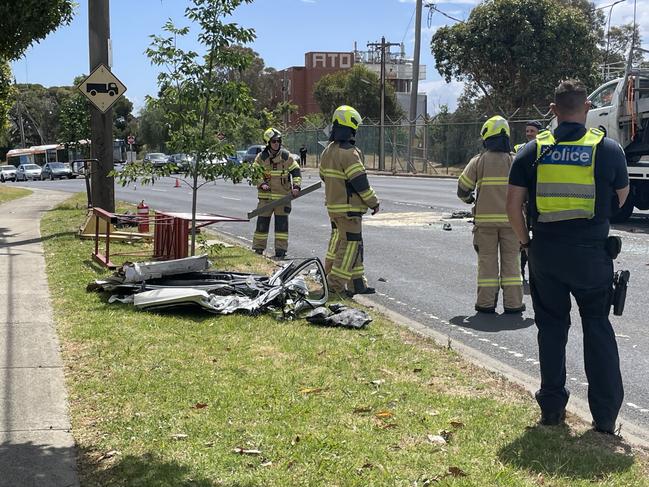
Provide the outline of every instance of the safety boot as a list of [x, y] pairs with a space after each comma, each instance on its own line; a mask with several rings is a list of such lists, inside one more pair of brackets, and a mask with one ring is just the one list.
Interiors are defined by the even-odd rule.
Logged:
[[254, 250], [256, 254], [263, 255], [264, 249], [252, 249]]
[[277, 249], [275, 252], [275, 257], [279, 259], [281, 259], [285, 258], [286, 254], [286, 250], [281, 249]]

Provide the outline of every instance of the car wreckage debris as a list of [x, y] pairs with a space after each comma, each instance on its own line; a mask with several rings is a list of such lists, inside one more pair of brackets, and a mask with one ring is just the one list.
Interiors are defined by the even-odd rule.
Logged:
[[119, 302], [133, 304], [136, 308], [147, 310], [191, 306], [197, 306], [215, 314], [229, 314], [237, 311], [255, 314], [267, 311], [274, 312], [283, 319], [293, 319], [301, 310], [318, 308], [327, 302], [329, 295], [324, 269], [320, 260], [316, 258], [289, 261], [270, 277], [253, 274], [207, 270], [210, 264], [205, 255], [160, 262], [126, 263], [108, 278], [95, 281], [87, 286], [87, 291], [112, 292], [109, 303]]
[[358, 329], [363, 328], [371, 322], [372, 318], [364, 311], [338, 303], [334, 303], [327, 307], [323, 306], [317, 308], [309, 312], [306, 316], [306, 320], [313, 324], [336, 327], [342, 327]]

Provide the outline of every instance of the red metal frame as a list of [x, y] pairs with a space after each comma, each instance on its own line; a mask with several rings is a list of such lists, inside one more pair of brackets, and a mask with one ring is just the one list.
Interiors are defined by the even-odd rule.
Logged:
[[[164, 260], [177, 259], [187, 257], [189, 252], [189, 238], [191, 231], [191, 224], [192, 218], [191, 213], [183, 213], [155, 211], [154, 242], [154, 258]], [[223, 215], [196, 213], [196, 228], [198, 229], [211, 224], [225, 222], [245, 222], [249, 221], [248, 219], [236, 218]]]
[[[110, 261], [109, 253], [110, 245], [110, 231], [111, 223], [115, 223], [116, 219], [115, 215], [100, 208], [94, 207], [93, 210], [93, 214], [95, 218], [95, 247], [92, 255], [92, 259], [102, 265], [110, 269], [115, 269], [117, 266]], [[105, 254], [101, 254], [99, 251], [99, 233], [100, 226], [99, 224], [100, 220], [106, 221], [106, 237]]]

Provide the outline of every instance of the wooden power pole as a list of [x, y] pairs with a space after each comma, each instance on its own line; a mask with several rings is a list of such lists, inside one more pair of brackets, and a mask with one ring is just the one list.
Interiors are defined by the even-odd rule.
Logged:
[[379, 48], [381, 53], [380, 62], [380, 122], [379, 145], [379, 170], [385, 170], [385, 91], [386, 75], [385, 71], [386, 57], [386, 48], [393, 46], [399, 46], [399, 43], [390, 43], [385, 41], [385, 37], [382, 37], [380, 43], [368, 43], [367, 46], [370, 47]]
[[417, 0], [416, 7], [415, 42], [414, 48], [413, 67], [409, 115], [410, 127], [409, 134], [408, 157], [408, 172], [414, 171], [413, 150], [413, 146], [416, 134], [417, 104], [418, 106], [418, 87], [420, 56], [421, 32], [422, 0]]
[[[112, 134], [113, 118], [113, 111], [111, 107], [103, 114], [98, 108], [91, 106], [91, 127], [92, 157], [99, 162], [92, 164], [91, 173], [91, 189], [93, 206], [98, 207], [113, 213], [115, 209], [114, 190], [114, 177], [108, 177], [114, 166], [113, 162], [113, 138]], [[109, 17], [109, 0], [88, 0], [89, 36], [89, 67], [91, 72], [101, 63], [110, 68], [109, 51], [110, 28]]]

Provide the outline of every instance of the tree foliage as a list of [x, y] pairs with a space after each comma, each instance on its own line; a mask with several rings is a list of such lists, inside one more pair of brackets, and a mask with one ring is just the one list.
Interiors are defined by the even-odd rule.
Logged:
[[[380, 116], [380, 77], [362, 65], [355, 65], [352, 69], [338, 72], [322, 77], [314, 86], [314, 95], [323, 114], [328, 118], [338, 106], [345, 104], [350, 105], [357, 109], [362, 116], [378, 120]], [[396, 100], [395, 91], [390, 82], [386, 83], [385, 102], [386, 115], [393, 119], [397, 119], [403, 114]]]
[[9, 60], [17, 59], [33, 42], [37, 42], [43, 39], [60, 25], [69, 23], [72, 19], [74, 2], [70, 0], [3, 0], [0, 4], [0, 49], [0, 57]]
[[164, 35], [151, 35], [152, 43], [146, 52], [152, 63], [165, 68], [158, 76], [159, 96], [155, 103], [169, 132], [168, 146], [173, 152], [191, 154], [195, 161], [184, 168], [173, 167], [169, 164], [161, 168], [142, 163], [129, 164], [119, 175], [118, 180], [124, 185], [138, 180], [145, 184], [160, 176], [168, 175], [175, 170], [184, 170], [183, 181], [192, 188], [192, 256], [195, 250], [195, 221], [198, 189], [209, 182], [219, 178], [236, 182], [257, 177], [256, 170], [250, 165], [240, 165], [225, 162], [227, 157], [236, 151], [227, 135], [236, 131], [242, 118], [250, 115], [253, 105], [249, 88], [241, 81], [230, 77], [233, 71], [244, 72], [251, 60], [250, 54], [229, 47], [253, 41], [255, 31], [225, 21], [237, 7], [253, 0], [192, 0], [192, 6], [185, 9], [185, 17], [198, 26], [198, 40], [205, 50], [204, 54], [182, 49], [179, 44], [190, 32], [189, 27], [177, 27], [169, 20], [163, 27]]
[[602, 34], [602, 16], [587, 0], [487, 0], [473, 9], [466, 22], [440, 28], [433, 36], [431, 46], [436, 62], [436, 68], [448, 83], [454, 79], [467, 82], [467, 97], [482, 98], [491, 112], [512, 113], [517, 107], [544, 106], [549, 102], [554, 88], [562, 78], [577, 77], [593, 88], [598, 82], [597, 66], [600, 59], [598, 44]]

